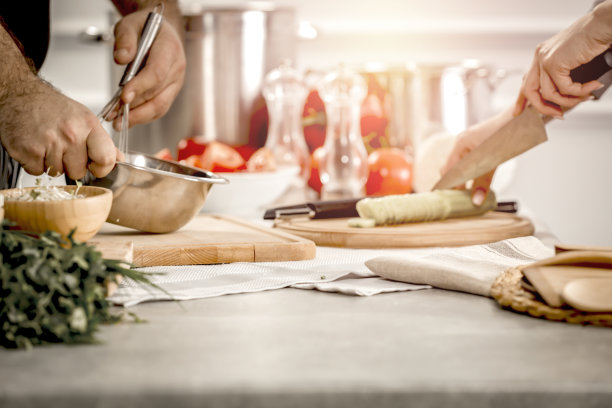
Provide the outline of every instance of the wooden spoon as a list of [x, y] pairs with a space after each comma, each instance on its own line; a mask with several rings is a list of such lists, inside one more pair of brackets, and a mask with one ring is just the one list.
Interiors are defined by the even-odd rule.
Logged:
[[577, 279], [571, 281], [565, 285], [562, 292], [562, 296], [566, 303], [578, 310], [589, 312], [612, 312], [612, 278], [592, 278], [590, 279]]

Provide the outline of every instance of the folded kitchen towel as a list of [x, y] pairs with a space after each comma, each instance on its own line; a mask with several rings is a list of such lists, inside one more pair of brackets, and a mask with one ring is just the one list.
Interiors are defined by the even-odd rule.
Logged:
[[531, 263], [554, 255], [553, 248], [546, 246], [535, 236], [524, 237], [509, 239], [489, 244], [452, 248], [435, 248], [425, 252], [413, 252], [407, 251], [401, 254], [384, 255], [367, 260], [365, 264], [373, 273], [390, 280], [418, 284], [425, 284], [440, 288], [465, 292], [485, 296], [490, 296], [489, 292], [493, 282], [498, 275], [510, 267]]
[[168, 266], [139, 268], [140, 271], [154, 273], [150, 279], [164, 291], [154, 289], [125, 278], [109, 299], [113, 303], [129, 307], [145, 301], [167, 300], [171, 299], [180, 300], [198, 299], [223, 295], [254, 292], [290, 287], [340, 293], [349, 295], [368, 296], [386, 292], [424, 289], [430, 286], [388, 281], [373, 274], [365, 265], [366, 260], [380, 255], [397, 253], [399, 250], [378, 250], [317, 247], [317, 257], [311, 260], [279, 262], [234, 263], [213, 265]]

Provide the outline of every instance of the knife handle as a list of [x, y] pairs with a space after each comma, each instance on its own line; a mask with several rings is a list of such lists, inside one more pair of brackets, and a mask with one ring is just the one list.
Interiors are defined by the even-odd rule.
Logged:
[[[612, 69], [612, 46], [610, 48], [587, 63], [576, 68], [570, 71], [570, 77], [574, 82], [583, 83], [598, 79], [604, 75]], [[607, 86], [593, 93], [593, 94], [597, 100], [605, 90], [611, 84], [607, 84]]]

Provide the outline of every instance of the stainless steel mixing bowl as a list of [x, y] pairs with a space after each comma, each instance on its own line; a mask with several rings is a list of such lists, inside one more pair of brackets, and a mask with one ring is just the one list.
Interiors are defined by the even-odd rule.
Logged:
[[107, 222], [147, 232], [164, 233], [175, 231], [191, 220], [201, 209], [211, 188], [215, 184], [227, 183], [227, 180], [210, 172], [153, 157], [145, 154], [129, 153], [124, 162], [117, 162], [116, 166], [106, 177], [96, 178], [89, 173], [82, 181], [86, 185], [105, 187], [113, 191], [113, 202]]

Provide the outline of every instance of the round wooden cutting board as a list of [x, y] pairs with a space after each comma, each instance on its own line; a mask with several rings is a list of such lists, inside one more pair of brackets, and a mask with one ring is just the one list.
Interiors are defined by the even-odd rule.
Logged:
[[521, 236], [533, 235], [534, 227], [530, 220], [513, 214], [498, 212], [489, 212], [481, 216], [448, 219], [441, 221], [403, 224], [370, 228], [359, 228], [349, 227], [346, 218], [312, 220], [304, 218], [297, 218], [275, 222], [275, 227], [301, 237], [309, 239], [321, 246], [331, 246], [353, 248], [400, 248], [446, 246], [462, 246], [488, 243]]

